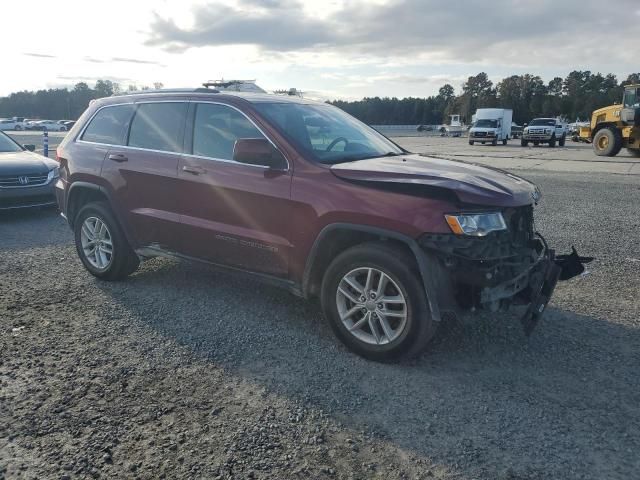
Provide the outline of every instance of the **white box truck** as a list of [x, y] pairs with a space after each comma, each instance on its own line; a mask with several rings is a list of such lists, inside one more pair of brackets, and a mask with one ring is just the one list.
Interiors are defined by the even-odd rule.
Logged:
[[475, 141], [483, 144], [488, 143], [496, 145], [500, 140], [504, 146], [510, 138], [513, 113], [512, 109], [490, 108], [483, 108], [476, 111], [474, 125], [470, 128], [468, 139], [470, 145], [474, 145]]

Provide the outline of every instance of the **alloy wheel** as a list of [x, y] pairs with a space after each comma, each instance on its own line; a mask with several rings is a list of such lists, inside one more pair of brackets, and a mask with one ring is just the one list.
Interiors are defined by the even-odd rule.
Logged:
[[105, 270], [111, 263], [113, 256], [113, 244], [111, 234], [107, 226], [100, 218], [92, 216], [85, 219], [82, 225], [80, 237], [83, 252], [88, 262], [94, 267], [100, 270]]
[[373, 345], [385, 345], [397, 339], [402, 333], [407, 325], [407, 302], [400, 288], [392, 278], [379, 269], [368, 267], [361, 267], [348, 272], [339, 282], [336, 294], [337, 307], [339, 316], [345, 328], [354, 336], [362, 342]]

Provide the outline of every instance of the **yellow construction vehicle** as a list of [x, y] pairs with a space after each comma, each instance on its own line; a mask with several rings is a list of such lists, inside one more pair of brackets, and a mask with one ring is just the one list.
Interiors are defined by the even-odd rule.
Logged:
[[594, 111], [591, 118], [590, 127], [581, 127], [579, 133], [581, 140], [592, 142], [595, 154], [599, 156], [616, 156], [624, 147], [633, 157], [640, 157], [640, 84], [625, 86], [622, 104], [605, 107]]

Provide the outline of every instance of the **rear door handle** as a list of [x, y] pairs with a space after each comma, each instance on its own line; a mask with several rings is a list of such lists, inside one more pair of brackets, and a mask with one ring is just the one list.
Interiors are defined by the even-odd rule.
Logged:
[[124, 162], [128, 161], [128, 157], [126, 155], [122, 154], [109, 154], [108, 159], [117, 162]]
[[185, 172], [191, 173], [195, 175], [199, 175], [204, 173], [207, 171], [203, 168], [198, 166], [183, 166], [182, 169]]

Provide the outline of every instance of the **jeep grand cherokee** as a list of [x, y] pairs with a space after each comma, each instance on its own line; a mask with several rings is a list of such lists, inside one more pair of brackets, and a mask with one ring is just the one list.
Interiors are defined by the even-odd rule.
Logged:
[[513, 304], [526, 305], [523, 323], [530, 332], [547, 304], [560, 275], [568, 277], [583, 269], [577, 254], [558, 260], [534, 228], [533, 211], [541, 193], [532, 183], [511, 174], [466, 163], [413, 155], [336, 107], [299, 98], [195, 89], [184, 91], [170, 90], [106, 98], [92, 103], [59, 147], [60, 179], [56, 184], [58, 204], [74, 232], [78, 255], [88, 272], [104, 280], [121, 280], [136, 270], [140, 261], [159, 254], [199, 260], [230, 270], [247, 272], [280, 285], [303, 297], [320, 297], [324, 313], [338, 337], [355, 352], [378, 361], [414, 356], [426, 347], [443, 315], [473, 309], [501, 310]]

